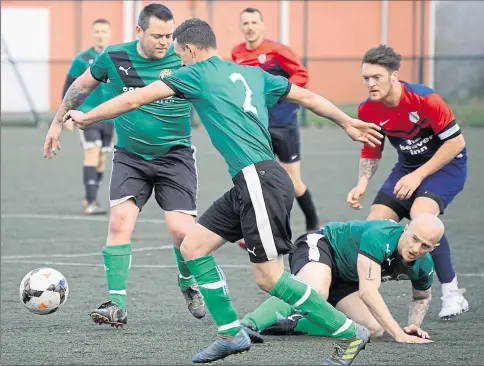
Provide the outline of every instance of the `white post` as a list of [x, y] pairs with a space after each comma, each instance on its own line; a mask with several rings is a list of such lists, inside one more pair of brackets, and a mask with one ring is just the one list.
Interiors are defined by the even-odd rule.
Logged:
[[281, 0], [280, 2], [279, 0], [280, 22], [280, 42], [285, 45], [289, 45], [289, 36], [290, 26], [289, 28], [290, 21], [289, 17], [290, 9], [289, 10], [290, 5], [290, 1], [288, 0]]
[[123, 42], [129, 42], [133, 40], [134, 32], [134, 22], [133, 24], [134, 13], [133, 2], [129, 0], [124, 0], [123, 3]]
[[142, 9], [142, 1], [140, 0], [135, 0], [134, 7], [134, 23], [136, 26], [138, 19], [139, 15]]
[[428, 82], [428, 86], [434, 90], [435, 65], [435, 59], [434, 61], [435, 52], [436, 26], [436, 11], [440, 1], [434, 0], [430, 1], [429, 30], [429, 55]]
[[381, 3], [381, 36], [380, 43], [384, 45], [386, 45], [388, 41], [388, 24], [389, 10], [388, 12], [389, 1], [387, 0], [382, 0]]

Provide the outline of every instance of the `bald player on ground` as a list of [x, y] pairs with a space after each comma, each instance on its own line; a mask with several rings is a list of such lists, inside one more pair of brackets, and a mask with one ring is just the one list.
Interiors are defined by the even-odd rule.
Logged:
[[[390, 220], [331, 222], [318, 231], [300, 236], [295, 243], [297, 249], [290, 255], [289, 260], [292, 274], [309, 284], [347, 317], [369, 329], [372, 337], [381, 337], [385, 331], [399, 343], [428, 343], [430, 338], [420, 327], [430, 304], [434, 269], [430, 252], [437, 247], [444, 233], [444, 225], [438, 217], [430, 214], [421, 214], [405, 226]], [[306, 334], [316, 336], [331, 336], [327, 332], [311, 323], [290, 306], [272, 297], [253, 312], [245, 316], [242, 323], [264, 334], [271, 335]], [[393, 318], [379, 291], [381, 283], [395, 280], [411, 280], [413, 294], [410, 305], [408, 323], [402, 328]], [[264, 341], [253, 338], [254, 343]]]

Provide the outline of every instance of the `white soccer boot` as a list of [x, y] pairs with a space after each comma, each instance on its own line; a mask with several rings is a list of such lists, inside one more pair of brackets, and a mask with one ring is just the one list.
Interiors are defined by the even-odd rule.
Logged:
[[443, 320], [447, 320], [453, 317], [468, 311], [469, 307], [468, 301], [464, 297], [465, 289], [460, 289], [451, 291], [446, 295], [441, 297], [442, 302], [442, 306], [441, 310], [438, 315], [439, 318]]

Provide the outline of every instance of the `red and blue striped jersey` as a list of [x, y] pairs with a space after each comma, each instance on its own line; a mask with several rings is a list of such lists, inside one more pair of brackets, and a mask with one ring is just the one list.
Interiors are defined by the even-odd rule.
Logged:
[[[402, 93], [398, 106], [394, 107], [386, 106], [383, 102], [367, 100], [360, 104], [358, 111], [358, 118], [366, 122], [370, 122], [380, 126], [384, 134], [397, 151], [399, 163], [407, 167], [417, 167], [422, 165], [430, 159], [445, 141], [453, 138], [461, 134], [461, 130], [451, 109], [441, 97], [432, 89], [424, 85], [408, 83], [401, 81]], [[364, 145], [361, 151], [361, 158], [381, 159], [384, 144], [373, 148]], [[465, 158], [466, 148], [455, 159]]]

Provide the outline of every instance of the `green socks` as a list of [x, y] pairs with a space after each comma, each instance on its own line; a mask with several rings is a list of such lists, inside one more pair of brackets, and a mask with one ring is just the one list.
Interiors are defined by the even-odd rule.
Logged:
[[286, 272], [285, 271], [270, 293], [272, 295], [277, 297], [291, 305], [296, 309], [306, 314], [306, 318], [311, 322], [326, 330], [335, 338], [350, 338], [355, 336], [355, 326], [353, 322], [347, 318], [345, 314], [337, 310], [332, 306], [307, 284], [298, 279]]
[[251, 324], [255, 326], [257, 330], [262, 330], [271, 325], [276, 323], [280, 319], [286, 318], [291, 315], [294, 311], [294, 307], [277, 298], [272, 296], [251, 313], [247, 314], [241, 321], [242, 324]]
[[238, 315], [232, 303], [228, 290], [225, 277], [221, 269], [217, 266], [213, 256], [206, 256], [191, 260], [187, 260], [185, 263], [195, 278], [199, 286], [200, 291], [204, 299], [207, 308], [215, 322], [218, 328], [218, 333], [235, 336], [238, 333], [241, 327], [238, 319]]
[[182, 291], [184, 291], [193, 284], [194, 284], [195, 281], [190, 271], [187, 266], [183, 257], [179, 249], [174, 246], [174, 250], [178, 267], [179, 273], [178, 279], [179, 285]]
[[311, 323], [308, 319], [304, 318], [299, 320], [295, 328], [295, 331], [300, 332], [306, 334], [310, 336], [314, 336], [331, 337], [331, 333], [315, 324]]
[[120, 245], [105, 245], [102, 250], [106, 279], [111, 301], [122, 309], [126, 311], [127, 284], [129, 271], [131, 264], [131, 243]]

